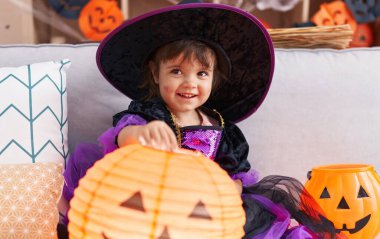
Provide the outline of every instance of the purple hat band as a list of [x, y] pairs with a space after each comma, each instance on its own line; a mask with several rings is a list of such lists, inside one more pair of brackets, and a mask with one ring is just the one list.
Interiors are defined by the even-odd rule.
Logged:
[[[170, 20], [171, 15], [179, 16], [183, 19], [191, 18], [191, 14], [199, 14], [206, 19], [208, 12], [215, 16], [210, 17], [211, 21], [219, 20], [219, 23], [213, 25], [229, 25], [223, 27], [232, 33], [222, 37], [219, 43], [217, 30], [205, 29], [205, 36], [210, 31], [210, 38], [205, 41], [217, 42], [225, 51], [232, 63], [232, 79], [225, 88], [225, 92], [221, 92], [215, 99], [210, 99], [208, 106], [219, 110], [227, 120], [238, 122], [246, 118], [255, 112], [265, 99], [273, 77], [275, 59], [273, 45], [270, 36], [258, 19], [249, 13], [237, 8], [226, 5], [205, 3], [188, 4], [176, 5], [156, 10], [150, 12], [126, 21], [109, 34], [101, 43], [96, 54], [97, 65], [101, 73], [113, 86], [132, 99], [138, 99], [139, 92], [133, 92], [137, 82], [143, 79], [134, 79], [140, 76], [131, 71], [140, 72], [142, 61], [147, 59], [141, 58], [134, 62], [134, 56], [121, 59], [132, 66], [130, 68], [124, 64], [125, 68], [132, 69], [123, 71], [121, 66], [115, 66], [122, 56], [116, 57], [111, 56], [126, 50], [125, 42], [133, 38], [137, 30], [133, 29], [140, 25], [146, 27], [150, 21], [157, 21], [149, 30], [153, 29], [157, 32], [167, 24], [186, 24], [181, 22], [175, 23], [175, 19]], [[225, 43], [234, 39], [244, 37], [248, 40], [241, 39], [237, 42], [241, 49], [237, 50]], [[244, 33], [232, 37], [233, 33], [239, 26], [243, 30], [248, 29]], [[246, 65], [240, 66], [243, 57], [251, 59]], [[157, 22], [158, 17], [167, 21], [161, 25]], [[135, 48], [137, 43], [133, 42], [128, 48]], [[193, 23], [198, 21], [198, 15], [189, 24]], [[128, 49], [126, 55], [134, 50]], [[167, 42], [174, 41], [172, 36]], [[147, 31], [147, 39], [151, 36]], [[227, 36], [231, 38], [223, 42]], [[231, 96], [231, 88], [235, 91]], [[238, 92], [241, 90], [247, 90], [247, 92]], [[239, 55], [234, 53], [240, 51]], [[226, 22], [222, 21], [227, 17]], [[206, 20], [201, 20], [207, 24]]]

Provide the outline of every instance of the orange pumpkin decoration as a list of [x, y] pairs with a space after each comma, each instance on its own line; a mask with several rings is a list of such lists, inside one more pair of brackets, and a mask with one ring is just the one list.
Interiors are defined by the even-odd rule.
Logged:
[[80, 181], [73, 198], [70, 203], [71, 208], [68, 215], [70, 223], [68, 227], [70, 238], [89, 238], [93, 239], [102, 238], [123, 239], [127, 238], [142, 239], [180, 239], [189, 238], [236, 239], [241, 238], [244, 234], [243, 226], [245, 221], [245, 216], [240, 195], [237, 191], [235, 185], [226, 172], [219, 167], [215, 162], [201, 155], [172, 153], [161, 151], [135, 144], [121, 148], [107, 155], [95, 164]]
[[354, 31], [353, 39], [350, 45], [350, 47], [371, 47], [374, 41], [373, 31], [369, 24], [358, 24], [355, 33]]
[[84, 36], [91, 40], [100, 41], [110, 32], [122, 23], [124, 19], [123, 15], [119, 7], [118, 8], [118, 3], [114, 0], [92, 0], [86, 4], [81, 11], [78, 22], [79, 22], [79, 27]]
[[380, 232], [380, 180], [378, 176], [375, 172], [372, 166], [366, 165], [354, 165], [331, 165], [313, 168], [310, 178], [306, 183], [305, 187], [325, 212], [328, 219], [333, 222], [338, 231], [339, 231], [351, 239], [357, 239], [362, 238], [370, 239], [375, 237]]
[[330, 3], [325, 3], [321, 4], [320, 9], [312, 18], [312, 21], [318, 26], [328, 26], [348, 24], [350, 25], [353, 31], [355, 31], [357, 23], [356, 23], [355, 19], [349, 9], [344, 2], [340, 1], [334, 1]]

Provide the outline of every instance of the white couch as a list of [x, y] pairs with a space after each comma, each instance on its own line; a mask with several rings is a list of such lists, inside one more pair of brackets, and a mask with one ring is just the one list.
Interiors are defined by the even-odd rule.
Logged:
[[[338, 51], [329, 49], [308, 50], [300, 49], [276, 49], [276, 62], [274, 78], [266, 100], [255, 114], [239, 124], [250, 145], [249, 159], [253, 167], [259, 171], [261, 176], [276, 174], [294, 176], [302, 181], [306, 181], [306, 174], [313, 166], [340, 163], [362, 163], [374, 165], [380, 171], [380, 73], [378, 66], [380, 59], [380, 48], [358, 48]], [[0, 46], [0, 66], [15, 66], [31, 63], [69, 58], [73, 63], [68, 71], [68, 98], [69, 144], [71, 152], [78, 142], [95, 142], [100, 133], [110, 126], [114, 114], [128, 107], [129, 100], [102, 78], [96, 66], [95, 55], [98, 44], [64, 45], [6, 45]]]

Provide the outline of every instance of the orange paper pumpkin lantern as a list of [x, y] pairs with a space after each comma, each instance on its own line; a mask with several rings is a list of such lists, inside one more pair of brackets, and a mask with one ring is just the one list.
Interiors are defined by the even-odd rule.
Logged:
[[355, 32], [354, 33], [352, 42], [350, 43], [350, 47], [368, 47], [372, 45], [374, 41], [374, 38], [372, 29], [369, 24], [358, 24]]
[[355, 31], [357, 23], [356, 23], [355, 19], [349, 9], [344, 2], [340, 1], [334, 1], [330, 3], [325, 3], [321, 4], [320, 9], [312, 18], [312, 21], [318, 26], [328, 26], [348, 24], [350, 25], [353, 31]]
[[135, 144], [117, 150], [107, 155], [95, 164], [80, 181], [73, 198], [70, 203], [71, 208], [68, 215], [70, 223], [68, 227], [70, 238], [89, 238], [93, 239], [102, 238], [123, 239], [127, 238], [142, 239], [180, 239], [189, 238], [236, 239], [241, 238], [244, 234], [245, 213], [242, 207], [242, 201], [234, 183], [225, 171], [220, 168], [215, 162], [201, 155], [179, 154], [161, 151]]
[[305, 187], [318, 203], [324, 211], [328, 219], [333, 222], [337, 230], [341, 232], [351, 239], [356, 239], [363, 238], [370, 239], [375, 237], [380, 230], [380, 180], [378, 176], [375, 172], [372, 166], [366, 165], [331, 165], [313, 168], [309, 179], [306, 183]]
[[118, 3], [114, 0], [92, 0], [87, 3], [83, 9], [81, 10], [78, 22], [79, 22], [79, 27], [84, 36], [91, 40], [100, 41], [110, 32], [122, 23], [124, 19], [123, 15], [119, 7], [118, 8]]

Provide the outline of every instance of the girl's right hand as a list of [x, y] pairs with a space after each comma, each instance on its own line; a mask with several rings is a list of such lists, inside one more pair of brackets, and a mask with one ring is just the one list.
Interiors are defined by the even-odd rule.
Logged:
[[128, 126], [121, 130], [118, 136], [118, 144], [120, 147], [128, 144], [135, 143], [139, 143], [143, 145], [151, 147], [162, 150], [170, 151], [174, 151], [178, 150], [178, 146], [176, 137], [174, 133], [170, 127], [166, 123], [162, 121], [155, 120], [148, 123], [148, 124], [141, 126]]

